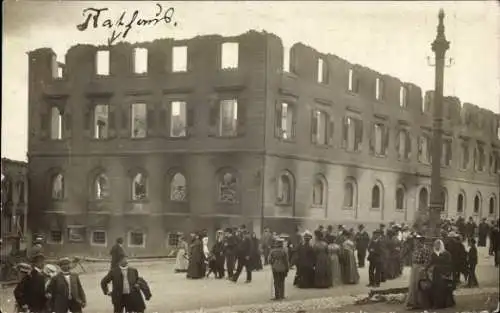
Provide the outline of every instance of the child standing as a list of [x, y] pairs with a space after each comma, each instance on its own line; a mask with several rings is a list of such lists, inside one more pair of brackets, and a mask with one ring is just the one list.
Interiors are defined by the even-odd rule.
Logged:
[[272, 250], [270, 251], [269, 260], [271, 267], [273, 275], [274, 289], [275, 296], [272, 300], [280, 300], [284, 299], [285, 291], [285, 279], [288, 273], [289, 269], [289, 262], [287, 253], [284, 247], [284, 241], [282, 238], [278, 238], [274, 241]]

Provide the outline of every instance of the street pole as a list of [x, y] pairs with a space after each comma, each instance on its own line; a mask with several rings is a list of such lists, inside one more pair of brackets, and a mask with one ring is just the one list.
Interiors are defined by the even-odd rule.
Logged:
[[432, 50], [435, 54], [435, 88], [434, 95], [433, 118], [432, 156], [431, 165], [431, 198], [428, 217], [428, 226], [426, 236], [428, 239], [439, 237], [440, 233], [439, 228], [442, 208], [444, 204], [441, 195], [442, 190], [441, 181], [441, 172], [442, 138], [442, 127], [443, 115], [442, 111], [443, 101], [443, 87], [445, 60], [445, 54], [448, 49], [450, 44], [446, 39], [444, 32], [445, 28], [443, 22], [445, 14], [442, 8], [439, 12], [439, 23], [437, 27], [437, 35], [431, 46]]

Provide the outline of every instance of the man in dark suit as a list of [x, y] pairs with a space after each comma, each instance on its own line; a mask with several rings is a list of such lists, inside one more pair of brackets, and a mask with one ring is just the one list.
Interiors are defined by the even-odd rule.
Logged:
[[382, 262], [383, 253], [382, 249], [381, 238], [381, 230], [376, 230], [373, 234], [372, 239], [368, 246], [369, 254], [368, 258], [369, 264], [369, 282], [368, 287], [379, 287], [381, 282]]
[[47, 300], [45, 292], [45, 277], [43, 273], [43, 269], [45, 258], [43, 254], [39, 253], [32, 256], [32, 270], [29, 277], [25, 283], [26, 283], [25, 295], [27, 300], [26, 304], [30, 313], [45, 313], [47, 306]]
[[73, 313], [81, 313], [86, 304], [86, 296], [79, 278], [78, 274], [70, 272], [70, 266], [71, 262], [69, 258], [62, 258], [59, 263], [61, 270], [50, 282], [47, 288], [47, 296], [49, 300], [52, 313], [66, 313], [69, 311]]
[[26, 263], [18, 263], [17, 268], [19, 275], [19, 281], [16, 286], [13, 292], [16, 302], [16, 306], [17, 312], [26, 312], [28, 309], [28, 304], [27, 306], [28, 301], [26, 293], [27, 288], [30, 277], [30, 274], [33, 269], [32, 266]]
[[226, 262], [227, 271], [228, 277], [228, 279], [232, 279], [232, 278], [234, 274], [234, 269], [236, 261], [237, 239], [232, 228], [227, 228], [225, 232], [226, 232], [224, 240], [224, 254]]
[[358, 226], [358, 232], [355, 237], [355, 241], [357, 253], [358, 262], [359, 268], [363, 268], [365, 265], [366, 254], [367, 250], [370, 240], [370, 238], [364, 227], [362, 224]]
[[125, 256], [126, 256], [123, 246], [123, 238], [119, 237], [121, 238], [117, 238], [115, 245], [112, 248], [110, 252], [111, 258], [111, 268], [118, 267], [118, 265], [121, 259]]
[[250, 283], [252, 279], [252, 271], [250, 259], [252, 248], [252, 241], [249, 233], [246, 229], [242, 231], [243, 235], [241, 240], [238, 245], [237, 252], [237, 256], [238, 264], [236, 272], [232, 278], [232, 282], [237, 282], [238, 279], [244, 266], [246, 270], [246, 283]]
[[[101, 286], [102, 290], [105, 295], [110, 295], [114, 309], [114, 313], [129, 312], [139, 313], [144, 312], [146, 308], [144, 300], [142, 296], [141, 290], [148, 302], [151, 297], [151, 293], [148, 285], [144, 279], [140, 277], [137, 269], [128, 266], [128, 262], [126, 257], [122, 257], [119, 263], [119, 266], [111, 269], [101, 282]], [[109, 292], [108, 287], [109, 283], [112, 283], [112, 291]]]

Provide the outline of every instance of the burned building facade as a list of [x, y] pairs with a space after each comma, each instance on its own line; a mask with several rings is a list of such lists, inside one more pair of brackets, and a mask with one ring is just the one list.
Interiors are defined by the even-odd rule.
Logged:
[[[202, 36], [180, 41], [165, 39], [135, 44], [121, 43], [108, 47], [77, 45], [68, 50], [64, 64], [58, 63], [53, 50], [44, 48], [29, 52], [29, 159], [31, 215], [30, 226], [47, 235], [49, 252], [107, 254], [116, 237], [123, 237], [129, 254], [163, 254], [177, 243], [177, 233], [206, 229], [212, 234], [218, 228], [243, 224], [259, 233], [266, 225], [278, 231], [292, 232], [295, 226], [312, 227], [318, 224], [375, 225], [382, 221], [412, 222], [415, 211], [429, 206], [432, 93], [423, 94], [418, 86], [349, 62], [330, 54], [323, 54], [299, 43], [287, 49], [278, 37], [269, 33], [252, 31], [236, 37]], [[498, 215], [500, 132], [499, 115], [448, 96], [445, 102], [445, 126], [442, 164], [444, 216], [494, 217]]]

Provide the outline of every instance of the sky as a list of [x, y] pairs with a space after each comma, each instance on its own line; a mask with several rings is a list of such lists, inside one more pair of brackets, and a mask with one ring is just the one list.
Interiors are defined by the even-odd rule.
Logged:
[[285, 46], [290, 46], [299, 41], [314, 48], [323, 53], [331, 53], [347, 60], [418, 85], [424, 90], [432, 90], [434, 85], [434, 68], [428, 64], [427, 57], [433, 57], [430, 44], [436, 36], [437, 16], [439, 8], [445, 9], [446, 37], [452, 43], [446, 55], [453, 59], [452, 66], [445, 69], [444, 94], [457, 96], [463, 102], [469, 102], [496, 112], [500, 112], [500, 12], [497, 1], [464, 1], [356, 2], [327, 1], [323, 2], [256, 2], [240, 1], [202, 2], [92, 1], [37, 1], [9, 0], [3, 1], [2, 84], [2, 157], [26, 161], [28, 125], [27, 120], [28, 62], [27, 52], [42, 47], [50, 47], [57, 53], [59, 62], [63, 62], [67, 49], [79, 43], [106, 44], [111, 31], [102, 28], [79, 31], [75, 26], [83, 22], [83, 10], [88, 7], [109, 9], [106, 15], [117, 19], [126, 9], [128, 18], [137, 8], [143, 16], [154, 16], [157, 2], [165, 8], [174, 7], [173, 21], [177, 26], [163, 24], [153, 27], [132, 29], [126, 40], [131, 42], [148, 41], [158, 38], [186, 39], [205, 34], [219, 34], [225, 36], [239, 35], [251, 29], [268, 31], [281, 37]]

